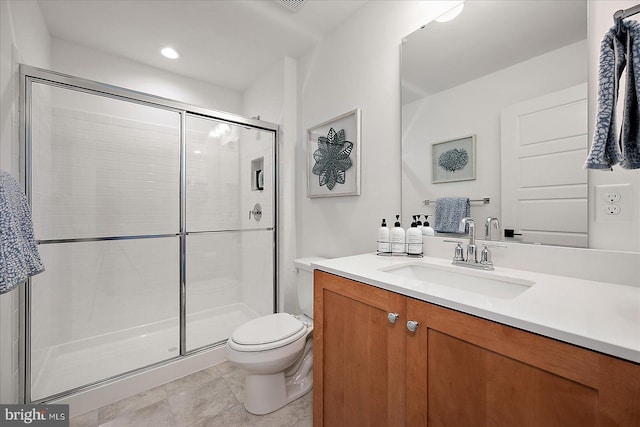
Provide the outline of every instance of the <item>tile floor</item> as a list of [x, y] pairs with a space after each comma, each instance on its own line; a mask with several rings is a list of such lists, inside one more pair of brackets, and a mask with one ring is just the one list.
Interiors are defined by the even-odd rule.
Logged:
[[270, 414], [259, 416], [248, 413], [243, 406], [244, 372], [226, 362], [119, 401], [71, 419], [70, 427], [217, 427], [281, 427], [312, 427], [312, 391], [286, 406]]

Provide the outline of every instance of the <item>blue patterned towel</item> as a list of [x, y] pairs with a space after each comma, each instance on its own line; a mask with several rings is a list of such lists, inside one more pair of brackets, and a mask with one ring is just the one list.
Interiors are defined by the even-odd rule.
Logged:
[[31, 215], [26, 196], [19, 183], [10, 175], [4, 171], [0, 171], [0, 294], [9, 292], [28, 277], [44, 271], [44, 267], [38, 253], [34, 238]]
[[464, 232], [464, 230], [459, 232], [459, 223], [462, 218], [470, 216], [470, 202], [469, 198], [436, 198], [436, 209], [434, 230], [438, 232], [457, 233]]
[[[611, 169], [613, 165], [617, 164], [626, 169], [640, 169], [640, 107], [639, 103], [640, 81], [640, 23], [632, 20], [621, 21], [622, 33], [618, 34], [617, 26], [612, 27], [605, 35], [601, 43], [598, 82], [598, 109], [592, 146], [584, 167], [591, 169]], [[620, 78], [626, 66], [627, 70], [626, 89], [624, 96], [624, 112], [620, 140], [616, 137], [616, 107], [618, 96]]]

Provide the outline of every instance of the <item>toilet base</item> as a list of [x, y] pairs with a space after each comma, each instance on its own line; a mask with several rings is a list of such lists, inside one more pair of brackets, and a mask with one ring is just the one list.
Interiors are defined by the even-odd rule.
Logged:
[[312, 358], [312, 347], [310, 339], [305, 347], [304, 354], [295, 371], [289, 375], [285, 376], [285, 372], [281, 372], [273, 374], [247, 374], [245, 380], [245, 398], [244, 405], [247, 411], [256, 415], [262, 415], [270, 413], [279, 409], [309, 392], [312, 388], [313, 383]]

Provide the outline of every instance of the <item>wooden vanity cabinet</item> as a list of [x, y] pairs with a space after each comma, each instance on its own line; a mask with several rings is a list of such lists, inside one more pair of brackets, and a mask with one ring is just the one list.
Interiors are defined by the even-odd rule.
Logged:
[[[421, 301], [320, 271], [316, 271], [314, 281], [314, 426], [338, 427], [343, 426], [539, 426], [640, 426], [640, 365]], [[406, 327], [407, 319], [420, 322], [416, 332], [409, 332]], [[388, 313], [397, 313], [399, 317], [395, 324], [388, 321]]]
[[[313, 373], [314, 389], [314, 426], [338, 427], [343, 426], [404, 426], [405, 355], [406, 330], [402, 319], [406, 319], [404, 296], [355, 282], [316, 270], [314, 276], [314, 369]], [[391, 312], [398, 313], [398, 322], [390, 323], [387, 315]]]

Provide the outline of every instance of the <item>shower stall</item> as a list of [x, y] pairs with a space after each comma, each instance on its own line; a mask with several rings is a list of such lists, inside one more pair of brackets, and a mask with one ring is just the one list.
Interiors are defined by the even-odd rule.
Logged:
[[24, 290], [23, 361], [25, 402], [45, 402], [69, 395], [222, 345], [235, 328], [249, 319], [277, 311], [276, 206], [277, 125], [196, 107], [154, 96], [36, 68], [21, 65], [21, 155], [24, 184], [31, 204], [36, 240], [47, 271], [31, 278]]

